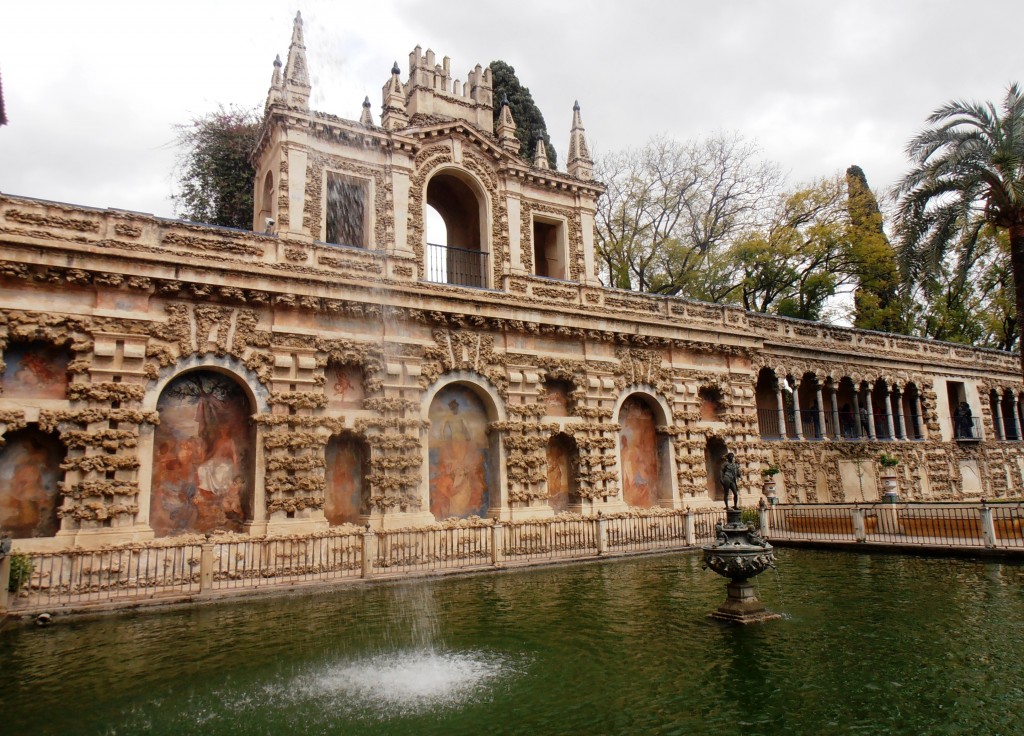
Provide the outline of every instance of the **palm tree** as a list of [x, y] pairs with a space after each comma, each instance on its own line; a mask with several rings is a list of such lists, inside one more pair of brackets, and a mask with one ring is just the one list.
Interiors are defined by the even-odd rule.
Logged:
[[915, 166], [896, 187], [899, 198], [896, 226], [900, 237], [900, 259], [908, 281], [912, 284], [939, 272], [945, 256], [952, 248], [975, 243], [985, 225], [1008, 231], [1018, 327], [1024, 332], [1024, 102], [1019, 85], [1015, 83], [1008, 88], [1000, 110], [992, 103], [952, 101], [937, 109], [927, 120], [930, 126], [910, 141], [905, 151]]

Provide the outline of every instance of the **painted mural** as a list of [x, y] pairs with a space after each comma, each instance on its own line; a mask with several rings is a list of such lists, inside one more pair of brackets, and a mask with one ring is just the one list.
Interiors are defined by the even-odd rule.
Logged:
[[59, 488], [62, 472], [59, 467], [65, 456], [65, 450], [58, 439], [35, 428], [28, 428], [10, 434], [4, 447], [0, 449], [0, 531], [14, 538], [49, 537], [55, 535], [59, 529], [58, 509], [61, 502]]
[[558, 381], [547, 384], [545, 398], [545, 415], [553, 417], [563, 417], [568, 416], [569, 396], [569, 386], [564, 382]]
[[251, 516], [253, 484], [254, 435], [250, 420], [250, 403], [240, 386], [227, 376], [208, 371], [186, 373], [168, 384], [157, 403], [161, 423], [156, 427], [150, 524], [158, 537], [190, 532], [206, 533], [216, 530], [242, 531], [243, 522]]
[[577, 463], [577, 450], [574, 442], [565, 435], [552, 437], [549, 441], [547, 451], [547, 477], [548, 503], [556, 513], [566, 511], [574, 494], [574, 485], [575, 467]]
[[360, 367], [353, 365], [332, 365], [326, 369], [326, 389], [328, 400], [328, 405], [333, 408], [362, 408], [362, 403], [364, 399], [363, 375]]
[[620, 454], [622, 466], [623, 499], [629, 506], [647, 508], [657, 506], [660, 494], [661, 462], [654, 414], [650, 407], [639, 398], [631, 397], [624, 401], [620, 410], [619, 420], [621, 425], [620, 440]]
[[365, 443], [351, 435], [345, 434], [331, 439], [326, 448], [326, 485], [324, 514], [330, 524], [358, 523], [360, 515], [369, 511], [364, 501], [363, 493], [365, 477], [365, 467], [368, 459]]
[[67, 350], [42, 342], [19, 343], [15, 342], [8, 346], [2, 354], [6, 367], [2, 375], [3, 397], [11, 398], [65, 399], [68, 382], [67, 369], [71, 354]]
[[487, 432], [487, 412], [481, 399], [465, 386], [453, 385], [441, 389], [435, 396], [430, 407], [429, 462], [430, 510], [438, 520], [453, 517], [484, 516], [487, 511], [495, 458]]

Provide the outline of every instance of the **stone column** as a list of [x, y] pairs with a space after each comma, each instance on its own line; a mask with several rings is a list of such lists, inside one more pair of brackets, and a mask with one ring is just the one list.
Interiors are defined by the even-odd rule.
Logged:
[[819, 432], [819, 438], [824, 439], [827, 437], [825, 419], [825, 415], [822, 388], [820, 381], [818, 381], [816, 387], [816, 398]]
[[795, 381], [793, 389], [794, 425], [795, 424], [796, 439], [801, 441], [804, 439], [802, 426], [802, 417], [799, 396], [800, 381]]
[[837, 395], [838, 389], [834, 384], [830, 397], [831, 397], [831, 406], [834, 425], [834, 433], [835, 439], [839, 440], [842, 439], [842, 430], [840, 422]]
[[[899, 437], [897, 438], [904, 440], [908, 439], [907, 435], [905, 418], [903, 410], [903, 391], [900, 390], [896, 399], [896, 421]], [[894, 389], [894, 397], [896, 396], [896, 392]]]
[[891, 440], [895, 439], [895, 428], [892, 407], [892, 389], [887, 385], [885, 389], [884, 399], [886, 419], [886, 425], [890, 441]]
[[859, 391], [855, 389], [853, 393], [853, 401], [854, 423], [856, 432], [855, 435], [857, 439], [863, 439], [863, 430], [860, 418], [860, 410]]
[[1002, 403], [1000, 394], [997, 392], [995, 401], [992, 405], [993, 420], [995, 432], [997, 440], [1005, 440], [1004, 427], [1002, 419], [1001, 404]]
[[776, 388], [777, 394], [777, 405], [779, 429], [779, 433], [780, 439], [786, 439], [787, 435], [786, 430], [785, 413], [784, 400], [781, 381], [777, 380], [777, 384]]
[[918, 429], [920, 436], [924, 439], [928, 439], [927, 428], [923, 415], [923, 405], [920, 393], [920, 388], [915, 395], [915, 408], [917, 415]]
[[1018, 395], [1015, 390], [1012, 394], [1013, 420], [1013, 424], [1015, 432], [1015, 436], [1017, 440], [1021, 440], [1021, 429], [1019, 411]]
[[874, 418], [873, 393], [869, 384], [867, 389], [865, 398], [867, 411], [869, 439], [873, 440], [877, 439]]

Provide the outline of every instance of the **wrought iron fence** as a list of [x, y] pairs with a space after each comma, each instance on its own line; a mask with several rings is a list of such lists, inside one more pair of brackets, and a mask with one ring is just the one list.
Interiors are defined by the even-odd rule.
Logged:
[[360, 576], [362, 564], [362, 541], [359, 533], [343, 533], [319, 536], [271, 538], [262, 540], [236, 540], [213, 544], [211, 587], [218, 590], [335, 579]]
[[427, 280], [432, 282], [482, 288], [487, 286], [487, 253], [477, 249], [468, 249], [427, 243]]
[[503, 531], [503, 558], [511, 560], [550, 559], [580, 557], [598, 554], [597, 520], [593, 517], [582, 519], [564, 520], [558, 519], [505, 523]]

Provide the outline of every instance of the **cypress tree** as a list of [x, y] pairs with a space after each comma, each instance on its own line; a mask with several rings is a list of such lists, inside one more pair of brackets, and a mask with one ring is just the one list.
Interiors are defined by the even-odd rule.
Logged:
[[528, 88], [521, 85], [513, 67], [502, 61], [498, 60], [490, 63], [489, 67], [492, 73], [494, 108], [494, 123], [496, 127], [500, 113], [502, 96], [507, 96], [516, 127], [516, 135], [521, 143], [520, 155], [523, 160], [532, 163], [535, 153], [538, 134], [544, 139], [549, 165], [553, 169], [557, 169], [557, 154], [550, 141], [543, 115], [536, 105]]

